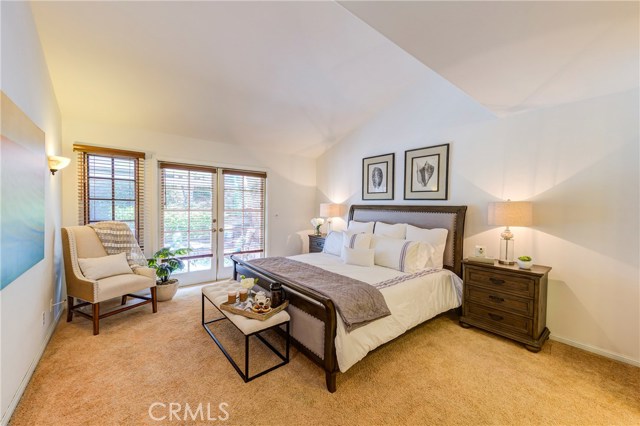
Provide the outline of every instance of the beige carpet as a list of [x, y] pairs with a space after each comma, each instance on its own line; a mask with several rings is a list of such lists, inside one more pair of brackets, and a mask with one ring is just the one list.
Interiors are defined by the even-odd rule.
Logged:
[[[325, 390], [323, 371], [294, 349], [290, 364], [247, 384], [242, 381], [200, 325], [200, 287], [181, 289], [174, 301], [161, 303], [157, 314], [151, 314], [149, 305], [101, 321], [101, 335], [92, 337], [90, 321], [77, 316], [72, 323], [61, 321], [11, 420], [11, 425], [218, 424], [294, 425], [439, 424], [571, 424], [575, 425], [608, 424], [640, 425], [640, 369], [601, 357], [552, 341], [547, 342], [539, 354], [530, 353], [520, 345], [478, 330], [460, 328], [454, 317], [442, 316], [428, 322], [374, 352], [347, 372], [338, 376], [338, 391], [332, 395]], [[241, 335], [225, 320], [217, 328], [223, 341], [238, 360], [242, 361]], [[254, 339], [252, 354], [258, 368], [273, 360], [258, 341]], [[187, 422], [169, 417], [171, 407], [182, 420], [187, 413]], [[207, 404], [212, 418], [229, 417], [226, 421], [208, 421]], [[196, 418], [195, 422], [185, 410], [186, 403]], [[154, 421], [148, 413], [153, 403], [151, 414], [165, 421]], [[201, 414], [196, 409], [201, 402], [204, 410]]]

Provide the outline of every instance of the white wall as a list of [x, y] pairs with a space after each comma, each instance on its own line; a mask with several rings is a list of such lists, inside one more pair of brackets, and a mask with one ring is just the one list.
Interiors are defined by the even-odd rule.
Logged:
[[[1, 344], [1, 359], [0, 363], [1, 389], [0, 393], [2, 424], [7, 423], [39, 359], [63, 307], [60, 306], [50, 313], [50, 300], [62, 301], [60, 227], [61, 217], [61, 175], [52, 176], [47, 172], [45, 179], [45, 258], [5, 288], [0, 292]], [[60, 115], [41, 47], [29, 6], [27, 2], [2, 2], [0, 7], [1, 19], [1, 88], [7, 95], [46, 135], [45, 147], [47, 155], [61, 154]], [[45, 312], [45, 326], [42, 325], [42, 312]]]
[[267, 171], [267, 250], [269, 255], [276, 256], [296, 254], [302, 252], [302, 242], [296, 231], [309, 228], [309, 220], [316, 213], [315, 200], [315, 160], [277, 153], [257, 147], [249, 147], [201, 140], [143, 130], [69, 120], [65, 120], [63, 126], [63, 153], [73, 159], [64, 177], [63, 226], [78, 224], [78, 216], [76, 159], [72, 150], [74, 142], [147, 152], [145, 213], [147, 217], [145, 228], [145, 251], [149, 254], [158, 249], [159, 210], [157, 160], [231, 167]]
[[[498, 119], [436, 74], [427, 74], [422, 82], [364, 126], [336, 145], [318, 160], [318, 202], [329, 200], [350, 204], [361, 202], [361, 162], [364, 157], [394, 152], [396, 156], [395, 204], [468, 204], [465, 237], [465, 255], [469, 255], [476, 244], [486, 245], [490, 254], [497, 256], [500, 229], [487, 226], [487, 202], [499, 200], [533, 200], [535, 225], [530, 228], [514, 228], [516, 239], [516, 255], [531, 254], [536, 263], [551, 266], [548, 302], [548, 326], [554, 339], [635, 364], [640, 363], [639, 220], [639, 111], [637, 90]], [[444, 202], [403, 201], [404, 150], [451, 142], [449, 200]]]

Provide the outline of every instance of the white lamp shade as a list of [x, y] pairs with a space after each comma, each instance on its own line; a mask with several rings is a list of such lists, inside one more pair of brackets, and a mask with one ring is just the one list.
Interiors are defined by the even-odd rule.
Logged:
[[508, 201], [506, 202], [495, 202], [489, 203], [488, 210], [488, 224], [496, 226], [532, 226], [532, 202], [516, 202]]
[[49, 156], [48, 159], [48, 164], [50, 169], [53, 170], [58, 171], [68, 166], [70, 162], [70, 158], [59, 156]]
[[327, 203], [321, 203], [320, 206], [320, 211], [319, 216], [328, 218], [340, 216], [341, 205], [339, 204]]

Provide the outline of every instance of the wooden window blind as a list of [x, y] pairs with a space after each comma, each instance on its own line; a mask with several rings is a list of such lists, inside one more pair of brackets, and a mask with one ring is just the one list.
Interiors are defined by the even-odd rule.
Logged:
[[182, 258], [187, 260], [184, 272], [210, 269], [215, 245], [213, 230], [215, 226], [216, 169], [202, 166], [194, 166], [164, 162], [159, 162], [160, 173], [161, 203], [160, 222], [162, 247], [181, 248], [191, 248], [193, 252]]
[[144, 165], [145, 153], [138, 152], [75, 144], [73, 150], [77, 152], [78, 178], [79, 224], [84, 225], [101, 221], [113, 220], [127, 223], [133, 232], [141, 248], [144, 248]]
[[259, 257], [263, 256], [265, 245], [265, 217], [266, 173], [227, 169], [223, 169], [224, 201], [224, 246], [225, 264], [228, 263], [228, 257], [235, 253], [252, 253]]

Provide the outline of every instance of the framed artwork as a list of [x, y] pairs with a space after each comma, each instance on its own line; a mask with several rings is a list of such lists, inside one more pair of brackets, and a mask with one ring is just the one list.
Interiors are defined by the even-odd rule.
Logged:
[[405, 151], [405, 173], [404, 196], [404, 200], [444, 200], [448, 199], [448, 167], [449, 143], [440, 145]]
[[362, 177], [362, 200], [394, 200], [394, 170], [395, 154], [394, 153], [372, 157], [363, 158]]
[[45, 248], [45, 186], [47, 167], [45, 151], [45, 133], [34, 124], [29, 117], [1, 91], [2, 125], [0, 143], [0, 192], [2, 201], [0, 211], [0, 226], [2, 230], [0, 238], [0, 251], [2, 255], [2, 266], [0, 270], [0, 290], [6, 287], [44, 258]]

